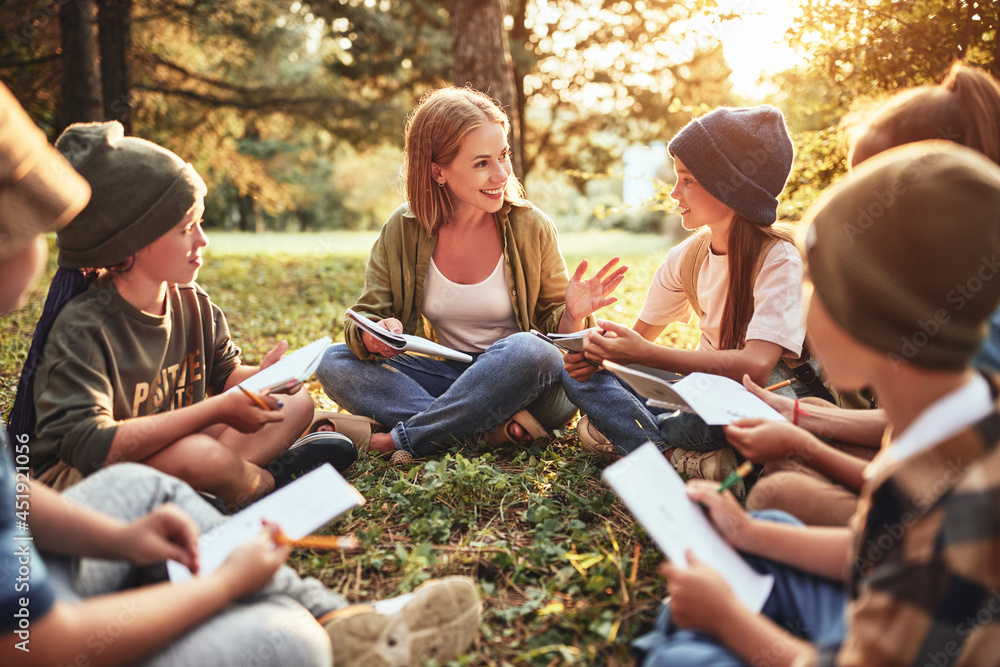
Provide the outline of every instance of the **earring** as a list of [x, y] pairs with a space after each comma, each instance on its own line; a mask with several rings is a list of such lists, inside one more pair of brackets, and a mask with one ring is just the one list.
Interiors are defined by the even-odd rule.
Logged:
[[437, 182], [437, 185], [441, 188], [443, 188], [445, 184], [444, 182]]

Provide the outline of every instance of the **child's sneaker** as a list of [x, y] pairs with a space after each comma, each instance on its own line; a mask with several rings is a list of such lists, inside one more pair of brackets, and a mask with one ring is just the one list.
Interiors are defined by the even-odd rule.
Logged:
[[622, 457], [621, 453], [614, 444], [595, 427], [587, 415], [582, 415], [577, 422], [576, 430], [582, 449], [610, 461], [618, 460]]
[[[734, 450], [727, 446], [720, 449], [707, 452], [691, 451], [678, 448], [671, 448], [667, 450], [666, 454], [670, 462], [679, 473], [689, 478], [695, 478], [721, 482], [738, 468]], [[745, 486], [742, 479], [729, 489], [738, 498], [743, 498], [745, 494]]]
[[294, 479], [316, 468], [325, 463], [329, 463], [341, 473], [347, 470], [357, 459], [357, 450], [351, 438], [338, 432], [316, 432], [300, 438], [275, 460], [265, 467], [274, 477], [276, 489], [286, 485]]
[[358, 604], [329, 613], [319, 620], [331, 638], [334, 663], [337, 667], [418, 667], [431, 658], [442, 664], [465, 652], [477, 637], [481, 611], [478, 591], [471, 577], [451, 576], [426, 582], [410, 594], [369, 604]]

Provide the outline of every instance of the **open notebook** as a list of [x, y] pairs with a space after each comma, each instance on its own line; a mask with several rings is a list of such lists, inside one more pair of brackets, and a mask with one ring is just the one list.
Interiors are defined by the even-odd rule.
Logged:
[[624, 366], [605, 360], [604, 367], [618, 376], [648, 400], [648, 405], [694, 413], [710, 425], [726, 425], [744, 418], [758, 418], [787, 421], [785, 417], [749, 391], [741, 384], [727, 377], [703, 373], [693, 373], [673, 381], [678, 376], [654, 369], [633, 366]]
[[468, 354], [455, 350], [418, 336], [391, 332], [369, 319], [348, 308], [345, 314], [367, 332], [380, 340], [387, 345], [401, 351], [414, 352], [469, 363], [474, 359]]
[[308, 379], [315, 371], [321, 360], [323, 353], [331, 343], [331, 337], [323, 337], [291, 353], [287, 353], [277, 362], [262, 370], [240, 383], [245, 389], [262, 394], [273, 392], [278, 393]]
[[[262, 529], [262, 521], [266, 519], [280, 526], [285, 535], [292, 539], [300, 539], [320, 528], [341, 515], [365, 502], [364, 497], [329, 464], [324, 464], [228, 518], [222, 523], [199, 537], [200, 575], [206, 575], [217, 569], [236, 548], [252, 540]], [[177, 582], [189, 579], [193, 576], [183, 564], [168, 560], [167, 567], [171, 581]]]

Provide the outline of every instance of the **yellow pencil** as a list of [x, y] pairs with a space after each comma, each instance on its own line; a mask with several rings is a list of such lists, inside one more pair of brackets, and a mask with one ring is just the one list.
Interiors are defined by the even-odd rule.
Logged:
[[292, 540], [282, 533], [279, 533], [274, 540], [276, 544], [288, 544], [296, 548], [307, 548], [317, 550], [330, 550], [353, 551], [359, 548], [359, 542], [354, 536], [334, 536], [312, 535], [296, 540]]
[[241, 385], [237, 385], [241, 391], [255, 402], [258, 406], [267, 411], [273, 410], [255, 393], [245, 388]]
[[787, 379], [787, 380], [774, 384], [764, 388], [764, 391], [773, 391], [790, 385], [793, 381], [793, 379]]

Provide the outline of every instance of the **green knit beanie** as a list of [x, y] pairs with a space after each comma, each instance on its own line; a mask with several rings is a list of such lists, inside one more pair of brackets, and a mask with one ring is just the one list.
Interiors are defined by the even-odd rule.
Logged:
[[967, 366], [985, 338], [987, 321], [1000, 300], [1000, 167], [977, 151], [944, 141], [925, 141], [893, 148], [862, 163], [853, 175], [829, 191], [809, 210], [805, 252], [816, 298], [820, 299], [835, 321], [855, 339], [901, 363], [942, 370], [959, 370]]
[[191, 165], [170, 151], [146, 140], [125, 136], [120, 122], [105, 122], [70, 125], [57, 140], [56, 147], [91, 186], [92, 195], [88, 206], [57, 234], [59, 266], [66, 269], [101, 268], [121, 263], [177, 225], [200, 197], [204, 196], [207, 190], [204, 182]]

